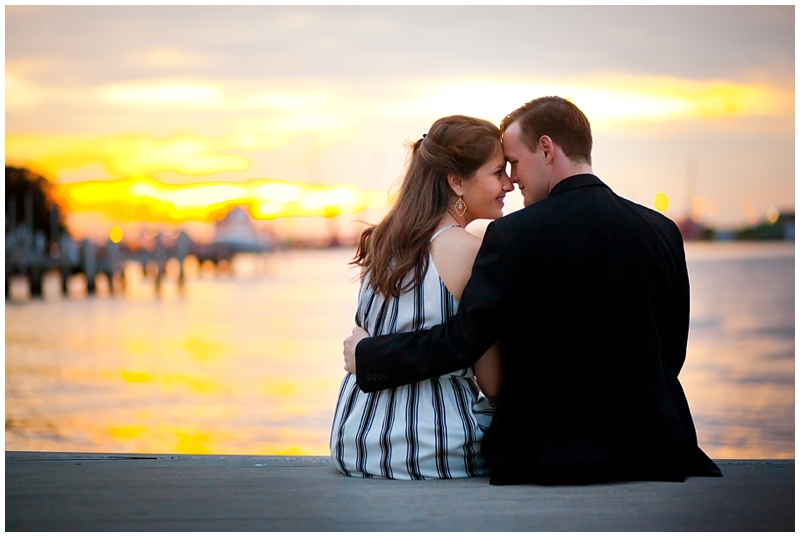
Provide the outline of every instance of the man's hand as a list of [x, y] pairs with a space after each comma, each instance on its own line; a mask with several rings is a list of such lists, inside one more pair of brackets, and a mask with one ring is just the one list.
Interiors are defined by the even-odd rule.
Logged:
[[354, 374], [356, 373], [356, 359], [355, 352], [357, 344], [363, 339], [370, 336], [367, 331], [360, 327], [356, 326], [353, 330], [351, 335], [346, 338], [343, 343], [344, 350], [343, 351], [345, 365], [344, 368], [347, 372]]

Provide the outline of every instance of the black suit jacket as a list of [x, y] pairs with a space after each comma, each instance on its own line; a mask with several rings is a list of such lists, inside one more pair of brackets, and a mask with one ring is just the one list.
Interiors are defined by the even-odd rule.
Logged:
[[685, 359], [689, 322], [689, 283], [681, 235], [673, 222], [660, 214], [617, 196], [593, 174], [572, 176], [557, 184], [546, 199], [489, 224], [456, 316], [429, 330], [363, 339], [356, 348], [357, 381], [363, 391], [375, 391], [437, 376], [472, 365], [496, 341], [500, 341], [505, 372], [494, 419], [481, 448], [493, 471], [491, 483], [575, 483], [622, 480], [682, 480], [688, 475], [721, 475], [715, 464], [699, 449], [692, 419], [678, 376]]

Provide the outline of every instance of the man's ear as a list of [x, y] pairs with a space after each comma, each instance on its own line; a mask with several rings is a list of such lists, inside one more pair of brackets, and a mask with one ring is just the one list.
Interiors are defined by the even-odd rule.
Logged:
[[459, 176], [452, 174], [447, 174], [447, 180], [449, 185], [457, 197], [458, 196], [462, 196], [464, 192], [463, 183], [463, 179]]
[[551, 160], [554, 154], [554, 144], [551, 138], [547, 135], [542, 135], [539, 140], [539, 147], [543, 152], [543, 154], [546, 160]]

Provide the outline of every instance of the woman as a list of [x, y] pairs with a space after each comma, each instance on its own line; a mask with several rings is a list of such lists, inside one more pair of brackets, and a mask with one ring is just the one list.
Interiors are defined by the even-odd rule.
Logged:
[[[395, 203], [382, 222], [363, 231], [353, 263], [362, 267], [356, 322], [373, 336], [424, 329], [439, 324], [455, 313], [482, 240], [463, 229], [474, 219], [495, 219], [502, 216], [503, 198], [514, 187], [506, 173], [499, 128], [487, 121], [464, 116], [452, 116], [437, 120], [426, 135], [412, 145], [409, 165]], [[348, 373], [342, 383], [331, 432], [331, 454], [335, 465], [348, 476], [414, 479], [470, 477], [489, 473], [480, 453], [480, 441], [491, 418], [491, 407], [478, 388], [489, 398], [495, 397], [500, 381], [499, 353], [495, 345], [471, 368], [421, 382], [368, 394], [357, 388], [355, 376]]]

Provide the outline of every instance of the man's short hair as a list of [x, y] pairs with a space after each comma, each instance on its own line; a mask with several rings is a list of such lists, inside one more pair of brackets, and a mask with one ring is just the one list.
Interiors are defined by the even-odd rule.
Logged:
[[589, 121], [580, 109], [571, 102], [561, 97], [553, 96], [547, 96], [532, 100], [509, 114], [502, 121], [499, 128], [504, 132], [512, 124], [519, 121], [522, 135], [521, 139], [528, 149], [535, 152], [541, 136], [547, 135], [563, 150], [564, 154], [574, 162], [583, 161], [591, 165], [592, 136]]

